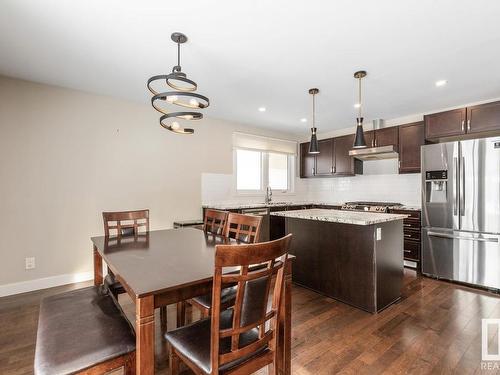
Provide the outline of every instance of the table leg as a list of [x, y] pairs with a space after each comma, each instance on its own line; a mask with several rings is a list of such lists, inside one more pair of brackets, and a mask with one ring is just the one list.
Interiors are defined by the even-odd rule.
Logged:
[[292, 277], [291, 273], [285, 274], [284, 296], [281, 305], [281, 311], [284, 318], [279, 324], [279, 332], [277, 353], [278, 360], [276, 364], [277, 370], [277, 374], [282, 375], [291, 375], [291, 315], [292, 295], [291, 291], [292, 287]]
[[96, 246], [94, 244], [93, 249], [93, 254], [94, 274], [94, 285], [97, 286], [101, 285], [103, 282], [102, 262], [102, 258], [98, 251]]
[[154, 339], [154, 296], [148, 296], [136, 299], [136, 375], [153, 375], [155, 370]]

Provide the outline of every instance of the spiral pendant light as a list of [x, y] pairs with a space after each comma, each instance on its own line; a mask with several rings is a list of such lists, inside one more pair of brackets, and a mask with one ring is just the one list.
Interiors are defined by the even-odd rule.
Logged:
[[366, 71], [359, 71], [354, 73], [354, 78], [358, 79], [358, 112], [356, 133], [353, 148], [365, 148], [367, 147], [364, 135], [363, 126], [362, 107], [361, 84], [361, 80], [367, 75]]
[[[188, 40], [184, 34], [176, 32], [171, 35], [171, 39], [177, 44], [177, 65], [173, 67], [172, 72], [167, 75], [157, 75], [148, 79], [147, 84], [148, 89], [153, 95], [151, 101], [153, 107], [163, 115], [160, 118], [160, 125], [166, 129], [179, 134], [194, 134], [193, 128], [185, 128], [180, 125], [179, 120], [198, 120], [203, 118], [203, 114], [195, 110], [199, 109], [203, 109], [209, 106], [209, 99], [203, 95], [195, 93], [197, 89], [197, 84], [193, 81], [187, 78], [186, 74], [182, 71], [180, 63], [180, 45], [184, 43]], [[187, 110], [168, 111], [167, 106], [175, 105], [186, 108]], [[163, 88], [155, 88], [157, 84], [161, 84]], [[168, 91], [162, 91], [166, 88]], [[164, 86], [165, 82], [168, 87]]]
[[319, 93], [319, 89], [315, 88], [311, 88], [308, 93], [312, 95], [312, 119], [311, 138], [309, 146], [309, 153], [312, 154], [320, 154], [319, 147], [317, 136], [317, 129], [315, 125], [315, 95]]

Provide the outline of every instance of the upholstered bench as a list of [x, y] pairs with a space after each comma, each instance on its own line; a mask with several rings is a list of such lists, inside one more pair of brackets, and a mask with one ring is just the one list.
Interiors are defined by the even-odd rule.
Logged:
[[95, 374], [99, 374], [119, 368], [124, 366], [125, 374], [135, 374], [135, 337], [131, 326], [108, 294], [104, 292], [102, 287], [88, 287], [44, 298], [41, 302], [37, 336], [34, 369], [35, 375], [53, 375], [72, 374], [84, 372]]

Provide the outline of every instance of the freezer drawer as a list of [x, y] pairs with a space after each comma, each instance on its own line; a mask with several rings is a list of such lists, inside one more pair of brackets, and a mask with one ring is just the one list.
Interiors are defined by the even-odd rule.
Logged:
[[422, 233], [423, 240], [422, 247], [422, 272], [429, 275], [451, 280], [477, 285], [490, 288], [500, 289], [500, 236], [486, 234], [427, 228], [423, 228]]

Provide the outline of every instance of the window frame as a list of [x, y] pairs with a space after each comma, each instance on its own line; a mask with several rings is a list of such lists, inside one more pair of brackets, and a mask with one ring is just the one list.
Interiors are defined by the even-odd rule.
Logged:
[[[269, 153], [282, 154], [287, 155], [287, 169], [288, 189], [284, 190], [272, 189], [273, 195], [283, 196], [286, 195], [295, 195], [296, 161], [296, 155], [268, 150], [261, 150], [238, 147], [233, 149], [233, 191], [235, 195], [242, 196], [260, 196], [266, 193], [266, 188], [269, 183]], [[259, 190], [239, 190], [237, 187], [237, 150], [244, 150], [258, 152], [261, 156], [261, 185]]]

